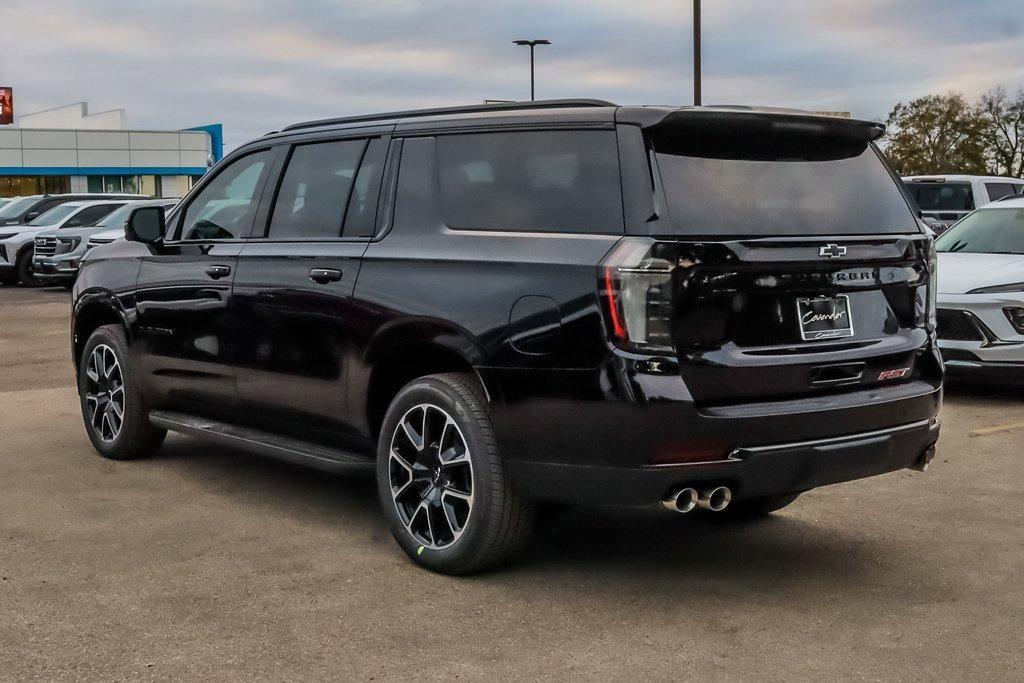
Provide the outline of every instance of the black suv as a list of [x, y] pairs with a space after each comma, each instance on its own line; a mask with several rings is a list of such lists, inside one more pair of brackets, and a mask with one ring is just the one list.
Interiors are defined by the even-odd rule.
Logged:
[[165, 218], [160, 209], [136, 208], [127, 224], [127, 240], [93, 249], [83, 262], [74, 297], [73, 350], [87, 434], [102, 456], [119, 459], [143, 456], [158, 447], [170, 429], [329, 470], [375, 466], [382, 508], [397, 541], [416, 563], [448, 574], [473, 571], [505, 559], [524, 539], [537, 501], [664, 506], [681, 513], [697, 508], [737, 517], [770, 513], [814, 487], [928, 464], [937, 436], [943, 370], [934, 335], [934, 260], [932, 245], [874, 143], [884, 130], [875, 123], [764, 109], [623, 107], [586, 99], [403, 112], [301, 123], [249, 143], [226, 158]]

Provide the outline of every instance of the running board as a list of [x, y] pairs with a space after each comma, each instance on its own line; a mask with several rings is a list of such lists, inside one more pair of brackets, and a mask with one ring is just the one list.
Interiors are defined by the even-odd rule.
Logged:
[[348, 471], [374, 467], [374, 460], [354, 452], [290, 438], [215, 420], [180, 413], [163, 411], [151, 411], [149, 417], [151, 424], [162, 429], [201, 438], [222, 445], [241, 449], [297, 464], [333, 472]]

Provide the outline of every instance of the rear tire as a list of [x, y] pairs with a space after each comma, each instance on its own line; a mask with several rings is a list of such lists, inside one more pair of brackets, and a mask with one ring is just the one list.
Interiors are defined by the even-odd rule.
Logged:
[[87, 433], [96, 451], [105, 458], [123, 460], [145, 457], [156, 451], [165, 439], [166, 431], [152, 426], [149, 421], [149, 409], [138, 383], [129, 357], [127, 340], [123, 329], [117, 325], [106, 325], [95, 330], [87, 341], [80, 359], [78, 373], [78, 388], [83, 419]]
[[713, 514], [717, 517], [729, 520], [741, 520], [754, 519], [765, 516], [782, 509], [794, 502], [802, 493], [797, 493], [738, 500], [729, 505], [725, 510]]
[[439, 374], [416, 379], [401, 389], [390, 405], [382, 425], [378, 445], [377, 474], [379, 496], [387, 522], [396, 541], [415, 563], [434, 572], [455, 575], [477, 572], [504, 562], [526, 542], [533, 516], [533, 505], [515, 492], [507, 479], [488, 411], [487, 400], [475, 376], [462, 374]]

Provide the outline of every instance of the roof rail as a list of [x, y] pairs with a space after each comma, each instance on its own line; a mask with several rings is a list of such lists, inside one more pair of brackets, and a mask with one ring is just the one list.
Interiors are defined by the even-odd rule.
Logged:
[[490, 103], [415, 110], [387, 112], [375, 114], [360, 115], [316, 120], [294, 124], [282, 128], [281, 132], [330, 125], [393, 119], [495, 111], [580, 107], [601, 107], [618, 106], [611, 102], [597, 99], [554, 99], [531, 101]]

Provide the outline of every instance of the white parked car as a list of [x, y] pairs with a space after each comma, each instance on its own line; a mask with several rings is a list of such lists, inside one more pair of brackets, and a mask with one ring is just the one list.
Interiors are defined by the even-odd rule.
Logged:
[[1024, 180], [1008, 177], [964, 175], [919, 175], [902, 178], [904, 185], [921, 210], [925, 223], [937, 234], [941, 234], [959, 220], [974, 210], [1009, 195], [1024, 195]]
[[935, 241], [938, 257], [938, 280], [937, 311], [939, 344], [949, 374], [970, 375], [977, 379], [989, 378], [998, 381], [1024, 379], [1024, 197], [993, 202], [969, 215]]
[[33, 269], [34, 238], [40, 233], [67, 228], [85, 227], [93, 225], [126, 203], [125, 199], [73, 201], [60, 204], [41, 214], [27, 224], [0, 226], [0, 257], [3, 257], [0, 266], [0, 277], [9, 283], [15, 281], [25, 284], [36, 284]]

